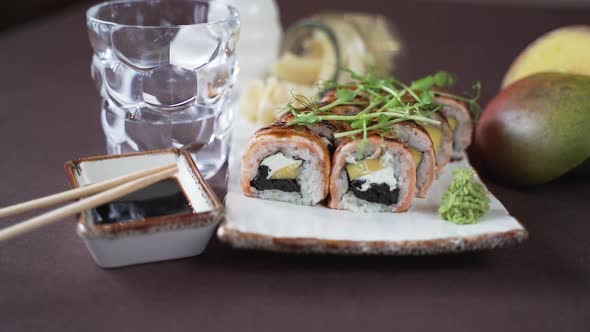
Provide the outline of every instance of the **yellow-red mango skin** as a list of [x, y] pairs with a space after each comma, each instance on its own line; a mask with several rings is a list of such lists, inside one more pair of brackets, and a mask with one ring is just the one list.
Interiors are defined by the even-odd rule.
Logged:
[[508, 183], [518, 185], [530, 185], [548, 182], [561, 176], [576, 167], [590, 157], [590, 76], [556, 73], [551, 72], [535, 74], [515, 82], [508, 86], [492, 99], [484, 111], [476, 127], [475, 136], [475, 147], [486, 168], [497, 178]]

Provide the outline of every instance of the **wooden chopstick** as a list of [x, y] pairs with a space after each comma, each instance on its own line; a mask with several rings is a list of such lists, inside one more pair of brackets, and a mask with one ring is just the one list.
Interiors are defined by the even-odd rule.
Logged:
[[114, 187], [127, 182], [144, 177], [157, 172], [173, 168], [177, 164], [168, 164], [160, 167], [144, 170], [132, 173], [122, 176], [70, 190], [17, 204], [8, 207], [0, 208], [0, 218], [6, 217], [41, 208], [67, 201], [91, 195]]
[[109, 202], [116, 199], [170, 177], [177, 172], [178, 168], [175, 164], [174, 167], [160, 171], [142, 178], [136, 179], [89, 197], [59, 208], [38, 216], [8, 227], [0, 231], [0, 241], [7, 240], [49, 224], [71, 215], [79, 213], [85, 210], [93, 208]]

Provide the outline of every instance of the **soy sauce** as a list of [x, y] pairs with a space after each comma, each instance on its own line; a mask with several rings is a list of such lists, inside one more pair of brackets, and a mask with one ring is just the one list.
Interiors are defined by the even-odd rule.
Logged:
[[173, 179], [166, 179], [116, 200], [91, 210], [95, 224], [105, 224], [141, 220], [152, 217], [156, 217], [187, 213], [191, 213], [192, 209], [177, 180]]

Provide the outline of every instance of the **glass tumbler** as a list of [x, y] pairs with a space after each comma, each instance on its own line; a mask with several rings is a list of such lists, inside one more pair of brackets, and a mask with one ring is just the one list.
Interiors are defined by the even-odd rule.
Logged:
[[91, 72], [102, 98], [101, 120], [108, 153], [113, 154], [172, 147], [185, 149], [191, 153], [204, 177], [210, 179], [221, 167], [227, 158], [232, 123], [231, 92], [237, 73], [236, 46], [239, 36], [239, 17], [236, 9], [221, 2], [214, 1], [174, 0], [124, 0], [101, 3], [92, 7], [87, 11], [87, 23], [90, 42], [94, 51]]

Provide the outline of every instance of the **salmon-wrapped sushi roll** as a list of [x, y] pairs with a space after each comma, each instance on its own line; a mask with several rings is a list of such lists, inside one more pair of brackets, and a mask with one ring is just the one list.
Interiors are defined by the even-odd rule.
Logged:
[[420, 125], [429, 135], [432, 141], [434, 150], [437, 170], [435, 174], [440, 175], [451, 159], [451, 157], [453, 150], [453, 134], [445, 117], [437, 112], [431, 115], [430, 118], [439, 122], [440, 122], [440, 125], [426, 124], [421, 123]]
[[[338, 132], [350, 130], [353, 129], [345, 123], [338, 121], [321, 121], [321, 122], [310, 124], [304, 125], [315, 134], [319, 136], [326, 146], [331, 154], [332, 154], [342, 139], [338, 139], [334, 137], [334, 134]], [[287, 123], [295, 119], [294, 115], [291, 113], [287, 113], [280, 117], [277, 123]]]
[[366, 144], [360, 139], [349, 139], [341, 144], [334, 153], [332, 163], [332, 172], [330, 178], [330, 197], [329, 208], [344, 209], [361, 212], [403, 212], [409, 209], [415, 193], [416, 179], [416, 167], [414, 157], [407, 147], [392, 139], [373, 134], [367, 137]]
[[453, 134], [453, 141], [452, 160], [458, 160], [463, 158], [466, 150], [472, 142], [473, 130], [473, 121], [470, 113], [463, 102], [444, 96], [437, 96], [434, 101], [442, 106], [440, 111], [447, 119]]
[[268, 127], [258, 130], [251, 139], [242, 157], [241, 180], [242, 189], [245, 195], [258, 198], [287, 202], [304, 205], [314, 205], [323, 200], [327, 195], [329, 190], [330, 156], [325, 143], [316, 135], [307, 128], [300, 126], [286, 126], [282, 124], [274, 124]]
[[408, 147], [415, 160], [416, 166], [416, 197], [422, 198], [426, 197], [435, 177], [436, 167], [436, 163], [432, 140], [426, 130], [415, 123], [411, 121], [404, 121], [393, 125], [387, 135], [395, 138]]

